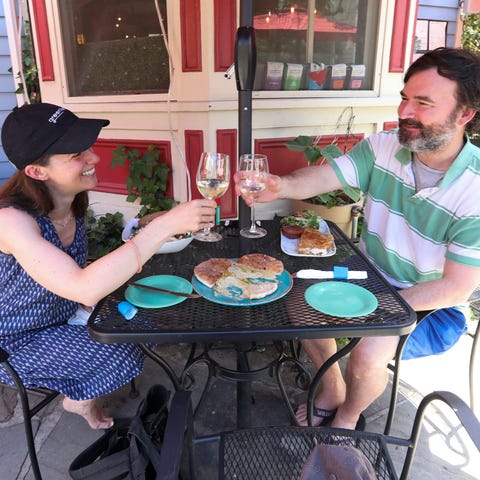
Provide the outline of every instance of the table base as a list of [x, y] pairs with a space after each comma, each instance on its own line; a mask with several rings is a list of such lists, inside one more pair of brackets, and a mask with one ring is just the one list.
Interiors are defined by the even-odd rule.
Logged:
[[196, 382], [192, 370], [196, 366], [204, 364], [207, 369], [207, 379], [200, 394], [200, 397], [194, 409], [194, 416], [202, 404], [210, 388], [213, 378], [219, 378], [237, 382], [237, 428], [246, 428], [251, 426], [251, 419], [250, 404], [252, 403], [251, 382], [269, 378], [275, 378], [283, 400], [292, 420], [295, 421], [295, 415], [286, 391], [282, 375], [285, 367], [289, 364], [298, 371], [296, 378], [296, 384], [301, 390], [306, 390], [311, 382], [311, 375], [307, 368], [299, 359], [293, 341], [288, 342], [288, 349], [285, 342], [273, 342], [276, 352], [275, 358], [259, 368], [253, 369], [249, 365], [248, 354], [254, 352], [257, 347], [256, 343], [249, 343], [235, 344], [236, 358], [236, 369], [227, 368], [212, 357], [211, 353], [214, 349], [214, 344], [204, 344], [199, 347], [197, 344], [192, 344], [189, 355], [179, 377], [169, 363], [164, 358], [151, 348], [144, 344], [139, 345], [143, 352], [164, 370], [172, 383], [175, 390], [191, 390]]

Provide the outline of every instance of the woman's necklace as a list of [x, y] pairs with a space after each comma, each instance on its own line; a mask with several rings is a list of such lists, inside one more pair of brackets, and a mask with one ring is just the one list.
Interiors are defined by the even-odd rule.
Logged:
[[63, 221], [57, 220], [55, 220], [50, 217], [51, 221], [56, 225], [57, 225], [62, 228], [65, 228], [70, 222], [73, 218], [72, 212], [70, 211], [68, 215]]

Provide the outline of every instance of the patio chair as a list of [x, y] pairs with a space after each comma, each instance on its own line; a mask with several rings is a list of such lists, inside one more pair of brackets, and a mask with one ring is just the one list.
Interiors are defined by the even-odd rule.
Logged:
[[[0, 363], [12, 379], [14, 383], [20, 398], [23, 415], [24, 425], [27, 443], [28, 451], [35, 480], [42, 480], [35, 447], [33, 430], [32, 425], [32, 417], [45, 407], [60, 394], [58, 392], [47, 389], [26, 389], [22, 381], [13, 367], [8, 360], [9, 354], [0, 347]], [[30, 407], [27, 390], [37, 392], [43, 394], [44, 398], [34, 406]]]
[[[391, 393], [390, 398], [389, 411], [384, 432], [385, 436], [389, 434], [393, 420], [398, 393], [398, 389], [400, 377], [400, 372], [401, 358], [404, 345], [409, 336], [404, 336], [401, 340], [397, 348], [394, 362], [389, 364], [388, 367], [393, 373]], [[473, 339], [470, 353], [469, 368], [469, 393], [470, 407], [474, 413], [476, 413], [475, 396], [475, 375], [476, 357], [478, 342], [480, 334], [480, 320], [476, 319], [476, 324], [473, 333], [468, 331], [465, 334]], [[469, 299], [470, 307], [476, 314], [480, 315], [480, 285], [472, 294]], [[430, 312], [419, 312], [418, 317], [420, 320]]]
[[[42, 480], [41, 474], [35, 447], [34, 436], [32, 424], [32, 420], [35, 415], [49, 404], [59, 395], [59, 392], [50, 389], [42, 388], [26, 388], [18, 374], [14, 368], [8, 360], [9, 354], [0, 347], [0, 364], [6, 371], [14, 383], [20, 399], [28, 451], [32, 469], [35, 480]], [[30, 406], [28, 392], [34, 392], [43, 395], [43, 399], [33, 406]], [[138, 394], [134, 380], [131, 380], [131, 390], [130, 394], [134, 399]], [[3, 384], [9, 386], [11, 385]]]
[[[351, 445], [360, 450], [372, 464], [378, 479], [407, 479], [418, 442], [426, 407], [434, 400], [442, 400], [453, 410], [472, 439], [476, 448], [480, 451], [480, 423], [468, 406], [455, 394], [448, 392], [433, 392], [424, 398], [417, 409], [410, 437], [407, 439], [366, 432], [322, 427], [297, 427], [291, 426], [254, 428], [220, 433], [217, 439], [219, 446], [219, 478], [227, 480], [248, 480], [259, 478], [282, 480], [298, 479], [309, 454], [317, 444], [338, 445]], [[404, 447], [407, 451], [400, 476], [396, 471], [389, 452], [389, 447]]]

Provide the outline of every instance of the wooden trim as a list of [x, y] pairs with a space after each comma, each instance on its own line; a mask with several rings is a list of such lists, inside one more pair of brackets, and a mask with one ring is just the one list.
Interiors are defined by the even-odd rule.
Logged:
[[198, 72], [202, 71], [201, 40], [201, 17], [200, 0], [180, 0], [180, 19], [181, 31], [182, 53], [182, 72]]
[[42, 81], [55, 81], [54, 73], [49, 31], [46, 11], [45, 0], [30, 0], [33, 8], [33, 14], [35, 22], [35, 29], [39, 62]]
[[217, 151], [223, 153], [230, 155], [231, 177], [230, 187], [225, 194], [219, 200], [221, 219], [230, 218], [237, 218], [238, 214], [238, 200], [233, 185], [233, 176], [237, 169], [237, 129], [220, 129], [216, 131]]
[[[113, 157], [112, 153], [120, 144], [128, 148], [135, 148], [142, 152], [146, 150], [149, 145], [152, 145], [159, 150], [159, 161], [167, 164], [172, 170], [172, 164], [171, 147], [170, 142], [166, 141], [137, 140], [125, 139], [97, 139], [93, 147], [96, 154], [100, 156], [100, 161], [96, 166], [97, 176], [100, 182], [94, 190], [96, 191], [121, 194], [127, 195], [128, 193], [125, 182], [129, 175], [128, 170], [128, 161], [123, 167], [119, 166], [112, 168], [110, 166]], [[174, 199], [172, 172], [170, 171], [167, 185], [166, 194]]]
[[236, 0], [214, 0], [214, 45], [215, 71], [225, 71], [234, 63], [234, 52], [235, 36], [237, 24], [236, 5]]
[[396, 0], [395, 5], [394, 18], [390, 53], [389, 72], [396, 73], [403, 73], [405, 68], [405, 62], [406, 50], [409, 28], [409, 20], [411, 4], [411, 0]]
[[[285, 175], [299, 168], [307, 166], [308, 164], [303, 153], [289, 150], [285, 144], [286, 141], [293, 140], [293, 137], [277, 138], [255, 139], [254, 151], [257, 153], [268, 155], [270, 172], [276, 175]], [[364, 133], [352, 134], [348, 136], [346, 147], [342, 144], [344, 136], [340, 135], [322, 135], [317, 145], [324, 147], [332, 143], [337, 145], [343, 150], [348, 151], [364, 138]]]
[[204, 149], [203, 130], [185, 130], [184, 134], [185, 142], [185, 154], [187, 167], [190, 173], [190, 176], [192, 199], [202, 198], [196, 186], [196, 174], [200, 156]]

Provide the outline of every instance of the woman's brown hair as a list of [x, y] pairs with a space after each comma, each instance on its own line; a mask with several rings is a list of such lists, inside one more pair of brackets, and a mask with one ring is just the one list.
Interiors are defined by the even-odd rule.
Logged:
[[[42, 216], [47, 215], [54, 207], [53, 200], [49, 191], [44, 182], [29, 177], [23, 169], [14, 174], [0, 189], [0, 207], [12, 206], [23, 210], [35, 216]], [[76, 218], [80, 218], [85, 216], [88, 205], [88, 192], [81, 192], [76, 195], [72, 204], [72, 210]], [[44, 155], [33, 164], [44, 166], [48, 164], [51, 155]]]

